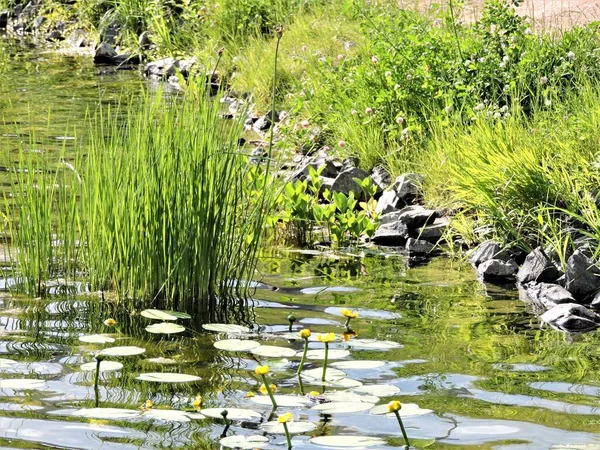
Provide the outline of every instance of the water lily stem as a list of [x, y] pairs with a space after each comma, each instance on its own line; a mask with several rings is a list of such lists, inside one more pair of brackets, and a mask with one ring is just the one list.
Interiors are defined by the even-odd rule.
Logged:
[[276, 402], [268, 382], [265, 375], [261, 375], [263, 383], [266, 389], [272, 403], [274, 409], [276, 409], [278, 406]]
[[326, 376], [327, 367], [328, 359], [328, 352], [329, 348], [328, 347], [329, 345], [326, 341], [325, 343], [325, 350], [323, 367], [322, 380], [324, 382], [325, 382]]
[[96, 358], [97, 363], [96, 366], [94, 385], [95, 401], [95, 407], [97, 408], [99, 405], [99, 382], [100, 364], [103, 359], [99, 354]]
[[298, 376], [298, 381], [301, 395], [305, 395], [304, 387], [303, 385], [302, 378], [298, 372], [297, 378]]
[[292, 448], [291, 437], [288, 428], [287, 423], [284, 422], [283, 425], [286, 437], [288, 448], [288, 450], [291, 450]]
[[345, 325], [346, 330], [350, 330], [349, 326], [351, 318], [349, 316], [346, 320]]
[[394, 411], [394, 415], [395, 414], [399, 424], [407, 447], [410, 447], [410, 445], [407, 434], [400, 415], [399, 411]]
[[304, 366], [307, 354], [308, 348], [308, 338], [304, 338], [304, 347], [303, 354], [301, 359], [300, 364], [297, 371], [297, 375], [300, 376]]

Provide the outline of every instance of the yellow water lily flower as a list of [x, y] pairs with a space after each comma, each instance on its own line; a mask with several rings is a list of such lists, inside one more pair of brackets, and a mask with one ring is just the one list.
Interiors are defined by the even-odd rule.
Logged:
[[317, 391], [312, 391], [307, 394], [311, 397], [316, 397], [320, 396], [320, 393]]
[[150, 400], [146, 400], [142, 408], [147, 410], [152, 409], [153, 405], [153, 402]]
[[256, 367], [255, 372], [258, 375], [265, 375], [269, 373], [269, 367], [265, 365], [264, 366], [260, 366]]
[[203, 397], [200, 395], [198, 395], [194, 400], [192, 403], [192, 405], [196, 410], [200, 410], [202, 406], [203, 402]]
[[278, 422], [281, 423], [287, 423], [293, 420], [293, 416], [291, 412], [288, 412], [278, 417]]
[[342, 309], [341, 312], [342, 316], [352, 319], [358, 318], [359, 315], [357, 311], [355, 311], [348, 309]]
[[115, 326], [117, 324], [116, 320], [112, 318], [108, 318], [103, 322], [105, 326], [111, 327]]
[[348, 341], [352, 338], [358, 335], [357, 334], [355, 331], [347, 331], [342, 334], [342, 339], [346, 342]]
[[[263, 395], [267, 395], [268, 393], [268, 391], [265, 385], [263, 383], [259, 389], [259, 390]], [[272, 393], [276, 393], [278, 390], [277, 386], [274, 384], [270, 384], [269, 387], [270, 388]]]
[[251, 391], [249, 391], [245, 396], [245, 398], [251, 398], [255, 396], [255, 394]]
[[391, 412], [396, 412], [400, 410], [402, 405], [401, 406], [401, 402], [397, 400], [395, 400], [388, 403], [388, 411]]
[[327, 343], [333, 342], [335, 339], [336, 338], [334, 333], [332, 331], [331, 333], [323, 334], [319, 334], [317, 337], [317, 338], [320, 342]]
[[303, 329], [299, 332], [299, 336], [304, 339], [306, 339], [311, 336], [311, 331], [308, 329]]

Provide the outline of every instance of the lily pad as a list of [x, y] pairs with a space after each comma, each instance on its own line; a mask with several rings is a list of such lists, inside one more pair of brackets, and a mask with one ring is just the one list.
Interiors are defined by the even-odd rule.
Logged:
[[267, 437], [260, 435], [253, 435], [249, 436], [239, 435], [229, 436], [220, 440], [219, 442], [221, 446], [229, 448], [248, 450], [258, 448], [262, 448], [268, 444], [269, 440]]
[[6, 368], [13, 365], [20, 364], [18, 362], [13, 360], [4, 358], [0, 358], [0, 369], [2, 368]]
[[0, 389], [25, 390], [38, 390], [43, 389], [47, 387], [45, 380], [33, 379], [0, 379]]
[[[312, 431], [316, 429], [316, 425], [310, 422], [296, 422], [292, 421], [287, 423], [288, 432], [291, 434], [301, 434], [306, 433]], [[268, 433], [277, 434], [285, 434], [285, 430], [283, 424], [276, 421], [272, 421], [261, 424], [261, 429]]]
[[87, 343], [103, 344], [107, 343], [111, 343], [115, 342], [115, 339], [109, 336], [100, 334], [94, 334], [90, 335], [84, 335], [79, 337], [79, 341]]
[[252, 350], [260, 346], [261, 344], [255, 341], [250, 340], [230, 339], [225, 340], [221, 340], [214, 343], [214, 347], [221, 350], [232, 351], [237, 351], [241, 352], [248, 351]]
[[185, 327], [176, 324], [165, 322], [160, 322], [162, 323], [153, 324], [146, 327], [145, 330], [150, 333], [157, 334], [173, 334], [180, 333], [185, 331]]
[[[300, 407], [305, 406], [311, 404], [310, 400], [306, 398], [292, 395], [274, 395], [275, 400], [279, 407]], [[263, 405], [271, 406], [272, 404], [269, 396], [255, 396], [249, 399], [255, 403]]]
[[[333, 368], [328, 367], [326, 373], [326, 381], [338, 381], [342, 379], [346, 378], [346, 373], [340, 370]], [[313, 369], [302, 371], [301, 376], [304, 378], [316, 379], [321, 380], [323, 370], [324, 369], [320, 368]]]
[[402, 348], [403, 345], [393, 341], [384, 340], [368, 339], [352, 339], [347, 342], [347, 345], [357, 349], [380, 350], [387, 350], [391, 349]]
[[155, 320], [172, 321], [179, 319], [190, 319], [191, 317], [190, 315], [185, 313], [174, 311], [161, 310], [153, 309], [146, 309], [141, 312], [140, 315], [147, 318]]
[[256, 347], [250, 352], [255, 355], [267, 358], [287, 358], [296, 356], [296, 351], [292, 349], [285, 347], [265, 345], [261, 345], [260, 347]]
[[[328, 354], [328, 360], [342, 359], [349, 356], [350, 352], [346, 350], [329, 349]], [[315, 360], [325, 360], [325, 349], [318, 349], [316, 350], [311, 350], [307, 351], [307, 358]], [[304, 352], [298, 352], [296, 356], [301, 357]]]
[[96, 419], [122, 419], [139, 418], [141, 414], [139, 410], [132, 410], [116, 408], [85, 408], [74, 411], [69, 415], [76, 417], [80, 417]]
[[222, 408], [209, 408], [200, 410], [200, 413], [207, 417], [219, 419], [223, 419], [222, 418], [221, 412], [226, 409], [228, 412], [227, 419], [232, 420], [248, 420], [256, 418], [260, 418], [263, 416], [261, 414], [253, 410], [249, 409], [237, 408], [232, 408], [224, 407]]
[[375, 437], [350, 435], [351, 436], [339, 435], [333, 435], [329, 436], [323, 436], [311, 438], [309, 442], [313, 444], [329, 447], [344, 448], [361, 448], [379, 445], [385, 445], [385, 441], [383, 439]]
[[343, 370], [365, 370], [378, 368], [383, 366], [387, 363], [385, 361], [373, 360], [353, 360], [349, 361], [345, 361], [335, 362], [330, 365], [333, 367]]
[[[123, 368], [123, 364], [117, 362], [104, 360], [100, 362], [100, 366], [99, 368], [100, 372], [117, 371]], [[91, 362], [80, 365], [80, 369], [83, 371], [95, 371], [97, 366], [97, 362]]]
[[326, 382], [325, 385], [328, 386], [340, 388], [344, 388], [348, 389], [362, 387], [363, 383], [357, 380], [356, 380], [349, 378], [345, 378], [337, 381]]
[[382, 385], [369, 385], [361, 386], [352, 390], [356, 393], [363, 394], [372, 395], [380, 397], [386, 397], [398, 394], [400, 390], [397, 386], [384, 384]]
[[175, 364], [178, 362], [175, 360], [170, 358], [158, 357], [156, 358], [151, 358], [143, 360], [143, 362], [146, 362], [155, 364], [159, 364], [170, 365]]
[[245, 326], [233, 324], [212, 323], [210, 324], [205, 324], [202, 326], [204, 330], [217, 332], [230, 333], [246, 333], [251, 332], [249, 328]]
[[[417, 404], [411, 403], [402, 403], [402, 407], [399, 411], [401, 417], [416, 416], [428, 414], [433, 412], [433, 410], [420, 408]], [[381, 415], [385, 414], [392, 417], [395, 417], [395, 414], [389, 412], [387, 403], [383, 405], [378, 405], [370, 410], [370, 414], [377, 415]]]
[[205, 418], [202, 414], [194, 413], [178, 410], [152, 409], [143, 412], [143, 417], [151, 418], [157, 420], [167, 421], [182, 422], [189, 422], [193, 419], [203, 419]]
[[183, 383], [199, 381], [201, 378], [197, 376], [185, 374], [165, 372], [166, 373], [143, 373], [136, 377], [137, 380], [154, 382], [165, 383]]
[[339, 413], [351, 413], [364, 411], [369, 410], [375, 406], [375, 403], [351, 402], [330, 402], [326, 403], [319, 404], [311, 408], [311, 409], [319, 411], [326, 414]]
[[342, 402], [365, 403], [369, 403], [376, 404], [379, 402], [380, 398], [376, 396], [368, 395], [361, 395], [354, 393], [350, 391], [334, 391], [330, 392], [325, 392], [323, 395], [324, 398], [332, 402]]
[[105, 356], [112, 356], [117, 357], [132, 356], [141, 354], [145, 353], [146, 350], [143, 348], [135, 346], [120, 346], [118, 347], [111, 347], [103, 349], [100, 353]]

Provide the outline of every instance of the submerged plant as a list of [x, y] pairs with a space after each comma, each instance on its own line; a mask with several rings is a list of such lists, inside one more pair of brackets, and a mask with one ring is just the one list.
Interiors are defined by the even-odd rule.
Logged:
[[303, 369], [304, 363], [305, 363], [308, 349], [308, 339], [311, 335], [311, 331], [308, 329], [304, 329], [299, 332], [299, 336], [304, 340], [304, 345], [303, 354], [297, 371], [297, 375], [300, 376]]
[[404, 426], [399, 412], [402, 406], [400, 401], [395, 400], [388, 403], [388, 412], [394, 413], [398, 421], [404, 439], [407, 447], [410, 447], [410, 445], [406, 431]]
[[319, 341], [324, 343], [325, 347], [323, 366], [322, 379], [323, 383], [326, 378], [327, 365], [328, 361], [329, 343], [335, 340], [335, 333], [328, 333], [326, 334], [321, 334], [317, 337]]
[[260, 376], [263, 382], [263, 386], [264, 386], [266, 391], [269, 396], [274, 410], [278, 407], [272, 391], [268, 382], [266, 376], [269, 372], [269, 367], [265, 365], [263, 366], [259, 366], [255, 369], [255, 373]]
[[288, 412], [278, 417], [278, 422], [282, 424], [283, 425], [286, 437], [287, 444], [288, 446], [288, 450], [292, 449], [291, 437], [289, 431], [287, 424], [288, 422], [292, 421], [293, 417], [291, 412]]

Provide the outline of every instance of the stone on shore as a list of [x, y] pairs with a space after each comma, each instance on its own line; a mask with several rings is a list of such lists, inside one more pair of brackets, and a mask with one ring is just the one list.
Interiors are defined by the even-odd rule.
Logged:
[[574, 303], [564, 303], [553, 307], [540, 316], [541, 320], [547, 323], [554, 328], [560, 331], [575, 333], [581, 333], [594, 330], [600, 326], [600, 315], [597, 314], [581, 305]]
[[565, 276], [565, 287], [575, 298], [582, 299], [600, 290], [600, 270], [591, 259], [581, 250], [576, 250], [568, 260]]
[[340, 172], [333, 183], [332, 188], [332, 193], [340, 192], [349, 195], [350, 191], [354, 193], [354, 198], [357, 199], [361, 198], [363, 193], [361, 187], [356, 183], [355, 179], [363, 180], [369, 176], [369, 174], [363, 170], [355, 167], [348, 169]]
[[572, 295], [562, 286], [556, 284], [531, 282], [526, 285], [526, 291], [527, 295], [531, 301], [542, 305], [545, 309], [549, 309], [559, 304], [568, 303], [576, 303], [576, 302]]
[[517, 279], [520, 283], [525, 284], [531, 282], [552, 282], [557, 280], [562, 274], [549, 258], [541, 247], [538, 247], [526, 256], [525, 261], [521, 267], [517, 275]]
[[518, 270], [518, 266], [514, 260], [505, 261], [498, 259], [490, 259], [480, 264], [477, 268], [477, 272], [482, 279], [488, 281], [513, 279]]

